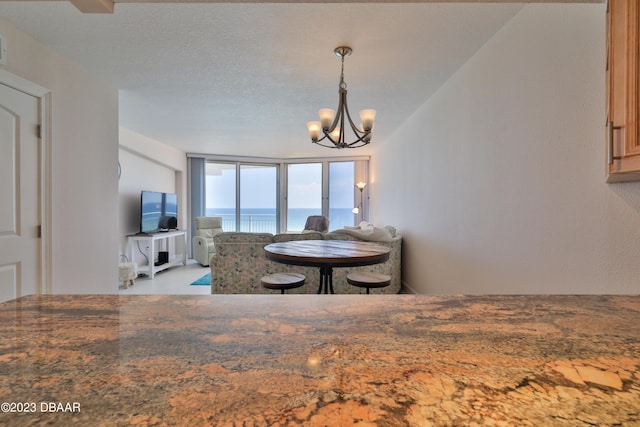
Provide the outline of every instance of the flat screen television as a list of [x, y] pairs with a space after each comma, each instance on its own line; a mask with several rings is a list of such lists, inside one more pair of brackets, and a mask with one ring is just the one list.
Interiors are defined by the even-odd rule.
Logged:
[[169, 230], [177, 228], [178, 206], [177, 195], [172, 193], [166, 193], [150, 191], [141, 191], [141, 205], [140, 232], [145, 234]]

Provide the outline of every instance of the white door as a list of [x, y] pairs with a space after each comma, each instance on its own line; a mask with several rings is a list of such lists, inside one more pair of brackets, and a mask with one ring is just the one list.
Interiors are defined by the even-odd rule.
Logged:
[[39, 196], [39, 140], [37, 131], [39, 104], [38, 98], [32, 96], [0, 84], [0, 302], [41, 291], [39, 221], [40, 213]]

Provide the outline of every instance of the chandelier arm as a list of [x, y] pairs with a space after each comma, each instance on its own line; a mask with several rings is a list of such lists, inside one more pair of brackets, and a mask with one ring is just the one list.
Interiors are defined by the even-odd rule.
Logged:
[[328, 139], [324, 137], [318, 140], [312, 140], [312, 143], [328, 148], [340, 149], [347, 148], [359, 148], [370, 143], [361, 138], [349, 144], [337, 145], [333, 143], [329, 144], [322, 143], [323, 140]]
[[327, 139], [327, 135], [325, 133], [324, 136], [322, 138], [314, 140], [311, 141], [313, 142], [319, 142], [324, 140]]
[[[345, 103], [341, 101], [342, 109], [341, 107], [339, 115], [340, 117], [340, 130], [338, 138], [338, 145], [342, 148], [345, 144], [345, 129], [346, 131], [344, 124], [345, 119], [344, 114], [345, 110], [344, 105], [345, 107]], [[345, 96], [345, 100], [343, 101], [346, 101], [346, 91], [344, 95]]]
[[[357, 140], [349, 144], [345, 144], [345, 148], [355, 148], [363, 146], [369, 144], [370, 142], [365, 139], [369, 134], [370, 136], [370, 132], [363, 134], [362, 136], [357, 138]], [[355, 145], [359, 143], [362, 143], [362, 145]]]
[[[344, 103], [346, 100], [346, 92], [341, 89], [340, 92], [339, 103], [334, 120], [329, 129], [325, 130], [323, 128], [323, 132], [328, 139], [338, 148], [339, 148], [345, 145], [344, 140]], [[340, 130], [338, 136], [336, 141], [332, 134], [338, 125]]]
[[[322, 138], [322, 139], [316, 141], [312, 141], [312, 143], [322, 146], [326, 148], [334, 148], [336, 149], [345, 148], [345, 147], [342, 147], [333, 143], [329, 144], [319, 142], [323, 140], [326, 138]], [[356, 147], [349, 147], [347, 145], [346, 148], [354, 148]]]
[[334, 122], [330, 128], [326, 130], [322, 129], [325, 136], [321, 139], [327, 139], [333, 143], [334, 145], [338, 146], [340, 143], [342, 132], [342, 127], [341, 129], [337, 141], [333, 138], [332, 134], [336, 127], [338, 122], [339, 122], [340, 115], [341, 114], [337, 113]]
[[[371, 134], [371, 131], [362, 131], [358, 129], [351, 118], [350, 113], [346, 104], [346, 98], [345, 101], [345, 109], [350, 126], [354, 134], [357, 139], [349, 144], [344, 143], [342, 147], [349, 148], [355, 148], [366, 145], [370, 143], [370, 139], [368, 142], [365, 138]], [[361, 143], [361, 145], [357, 144]]]
[[346, 99], [346, 90], [341, 88], [339, 91], [339, 102], [338, 106], [336, 110], [336, 114], [333, 121], [328, 130], [329, 133], [334, 131], [336, 127], [340, 121], [340, 117], [343, 110], [343, 106], [345, 105]]
[[321, 139], [327, 139], [333, 143], [334, 145], [338, 145], [340, 143], [335, 141], [334, 140], [329, 133], [325, 133], [325, 136]]
[[[354, 123], [350, 115], [350, 113], [348, 109], [346, 97], [346, 90], [345, 92], [344, 107], [344, 111], [346, 111], [347, 118], [351, 128], [358, 140], [360, 140], [365, 136], [367, 132], [359, 130], [357, 126]], [[352, 144], [347, 144], [350, 145]]]
[[[356, 135], [357, 139], [350, 143], [346, 143], [338, 141], [334, 141], [330, 134], [326, 134], [320, 139], [316, 140], [312, 140], [312, 142], [324, 147], [331, 148], [358, 148], [366, 145], [370, 143], [370, 141], [364, 139], [372, 133], [370, 132], [366, 132], [361, 136]], [[327, 139], [331, 142], [331, 145], [327, 145], [321, 142]]]

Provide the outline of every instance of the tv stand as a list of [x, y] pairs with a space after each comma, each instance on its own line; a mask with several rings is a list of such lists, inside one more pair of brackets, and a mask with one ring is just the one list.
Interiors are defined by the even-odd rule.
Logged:
[[[154, 233], [129, 235], [127, 247], [129, 259], [133, 261], [135, 244], [138, 240], [143, 243], [144, 247], [149, 247], [149, 251], [148, 255], [149, 259], [147, 265], [140, 265], [137, 269], [139, 273], [147, 274], [149, 278], [153, 279], [156, 273], [177, 265], [181, 263], [186, 266], [187, 262], [187, 231], [177, 230]], [[161, 243], [165, 251], [169, 250], [170, 239], [174, 239], [174, 247], [176, 254], [169, 257], [169, 261], [163, 264], [155, 265], [155, 256], [156, 242]]]

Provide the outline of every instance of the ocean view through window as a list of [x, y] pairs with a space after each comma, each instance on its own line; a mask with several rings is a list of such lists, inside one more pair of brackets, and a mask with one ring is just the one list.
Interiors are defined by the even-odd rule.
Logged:
[[276, 164], [223, 161], [218, 162], [210, 160], [205, 163], [205, 198], [204, 215], [221, 217], [223, 231], [262, 232], [276, 234], [280, 232], [298, 232], [303, 230], [307, 218], [312, 215], [325, 215], [329, 217], [329, 230], [333, 230], [354, 224], [356, 217], [352, 211], [354, 203], [355, 161], [328, 161], [301, 163], [284, 163]]
[[[241, 231], [277, 233], [276, 226], [276, 214], [275, 209], [246, 209], [240, 211], [241, 223]], [[291, 231], [301, 231], [304, 227], [306, 220], [308, 216], [318, 214], [316, 209], [294, 208], [288, 210], [288, 223]], [[218, 216], [222, 217], [223, 223], [223, 230], [230, 231], [235, 227], [235, 209], [213, 208], [207, 208], [206, 213], [207, 216]], [[350, 208], [336, 208], [330, 210], [330, 218], [334, 218], [335, 223], [352, 224], [354, 216]], [[343, 228], [334, 226], [330, 224], [330, 229]]]

